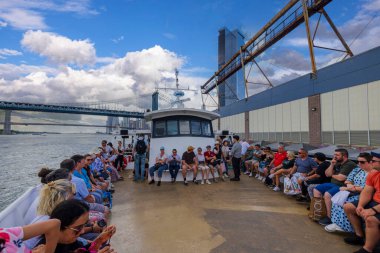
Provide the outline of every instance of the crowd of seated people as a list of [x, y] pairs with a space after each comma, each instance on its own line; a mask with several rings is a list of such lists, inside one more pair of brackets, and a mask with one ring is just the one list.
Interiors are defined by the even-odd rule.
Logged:
[[[260, 150], [260, 145], [254, 145], [249, 147], [243, 157], [241, 165], [241, 170], [251, 177], [253, 176], [277, 192], [281, 190], [280, 178], [284, 178], [284, 193], [288, 195], [295, 195], [297, 201], [311, 202], [309, 210], [314, 202], [319, 200], [323, 202], [324, 216], [314, 220], [324, 227], [327, 232], [346, 232], [352, 235], [343, 240], [348, 244], [364, 246], [354, 253], [363, 253], [372, 252], [380, 240], [380, 154], [373, 152], [364, 152], [359, 154], [357, 158], [357, 164], [349, 159], [348, 151], [342, 148], [336, 149], [332, 160], [328, 162], [325, 154], [318, 152], [314, 154], [312, 159], [304, 148], [298, 149], [298, 155], [291, 151], [286, 152], [283, 146], [279, 146], [278, 152], [273, 153], [267, 146], [254, 154], [252, 150]], [[287, 187], [285, 181], [289, 183], [290, 191]]]
[[98, 148], [90, 154], [82, 155], [77, 154], [68, 159], [61, 161], [59, 169], [42, 168], [38, 174], [42, 183], [39, 187], [39, 196], [32, 203], [25, 216], [26, 225], [22, 227], [0, 228], [0, 252], [24, 252], [45, 253], [92, 252], [109, 253], [114, 251], [109, 244], [109, 240], [116, 231], [115, 225], [107, 226], [112, 200], [112, 190], [111, 176], [113, 172], [106, 158], [102, 154], [104, 149]]
[[[156, 157], [154, 166], [149, 168], [149, 174], [151, 179], [148, 184], [155, 184], [154, 174], [157, 170], [157, 175], [158, 179], [157, 186], [161, 186], [161, 179], [164, 171], [169, 170], [171, 178], [171, 182], [175, 184], [179, 170], [181, 170], [183, 178], [184, 185], [188, 186], [188, 181], [187, 176], [188, 172], [192, 173], [193, 178], [192, 181], [195, 184], [211, 184], [211, 182], [217, 183], [219, 180], [224, 181], [228, 177], [225, 162], [229, 162], [229, 157], [226, 157], [226, 153], [221, 149], [219, 141], [216, 141], [214, 148], [209, 145], [205, 146], [206, 151], [203, 152], [202, 147], [198, 147], [195, 154], [193, 146], [188, 146], [186, 151], [181, 156], [177, 154], [177, 149], [172, 149], [170, 154], [165, 154], [165, 147], [160, 147], [160, 152]], [[198, 183], [197, 176], [200, 170], [203, 179]], [[140, 157], [136, 157], [137, 160]]]

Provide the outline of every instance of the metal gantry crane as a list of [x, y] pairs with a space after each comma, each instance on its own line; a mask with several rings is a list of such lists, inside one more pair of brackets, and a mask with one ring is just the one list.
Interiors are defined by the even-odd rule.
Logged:
[[[305, 21], [306, 33], [308, 44], [312, 73], [311, 78], [317, 78], [317, 70], [314, 53], [314, 48], [319, 48], [338, 51], [346, 53], [346, 56], [354, 56], [351, 50], [325, 10], [324, 7], [329, 4], [332, 0], [290, 0], [288, 4], [281, 10], [265, 25], [244, 45], [233, 55], [231, 59], [220, 68], [201, 88], [202, 95], [207, 95], [216, 88], [219, 94], [218, 86], [227, 81], [228, 78], [241, 69], [242, 69], [244, 78], [246, 100], [248, 97], [248, 78], [253, 64], [256, 65], [267, 81], [269, 86], [273, 87], [270, 81], [255, 59], [262, 53], [292, 31]], [[344, 50], [319, 46], [314, 44], [314, 40], [317, 32], [322, 15], [323, 15], [342, 44], [344, 48]], [[315, 14], [319, 14], [318, 22], [312, 37], [308, 18]], [[246, 77], [245, 67], [251, 63], [248, 75]], [[219, 109], [219, 101], [217, 102], [213, 99]]]

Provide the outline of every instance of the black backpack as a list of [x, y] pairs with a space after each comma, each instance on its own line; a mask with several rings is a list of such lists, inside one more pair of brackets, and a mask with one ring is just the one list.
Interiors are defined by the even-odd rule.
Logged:
[[135, 149], [138, 155], [139, 153], [140, 155], [145, 153], [147, 148], [147, 147], [144, 140], [138, 140], [136, 144], [136, 148]]

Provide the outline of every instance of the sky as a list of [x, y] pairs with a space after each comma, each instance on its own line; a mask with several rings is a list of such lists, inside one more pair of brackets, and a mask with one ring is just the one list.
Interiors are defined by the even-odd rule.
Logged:
[[[124, 100], [122, 108], [127, 110], [140, 111], [150, 107], [150, 96], [142, 96], [153, 93], [156, 86], [174, 87], [174, 69], [179, 68], [179, 83], [184, 87], [198, 90], [217, 69], [218, 31], [223, 27], [241, 30], [248, 40], [282, 8], [287, 4], [287, 0], [258, 1], [194, 0], [180, 1], [138, 0], [14, 0], [0, 2], [0, 100], [45, 103], [74, 103], [100, 101]], [[325, 8], [355, 55], [380, 45], [380, 0], [334, 0]], [[304, 25], [301, 25], [287, 36], [256, 59], [274, 85], [278, 85], [311, 71]], [[343, 48], [323, 18], [317, 34], [315, 44], [337, 48]], [[318, 69], [336, 62], [342, 58], [342, 54], [334, 51], [315, 50]], [[104, 122], [104, 118], [91, 116], [41, 114], [36, 113], [35, 118], [52, 118], [97, 123]], [[192, 97], [192, 101], [187, 102], [187, 106], [200, 108], [201, 104], [200, 92], [189, 92], [187, 96]], [[262, 75], [254, 69], [249, 79], [255, 82], [265, 82]], [[267, 85], [251, 85], [248, 90], [251, 94], [267, 89]], [[311, 26], [313, 31], [317, 20], [316, 15], [311, 18]]]

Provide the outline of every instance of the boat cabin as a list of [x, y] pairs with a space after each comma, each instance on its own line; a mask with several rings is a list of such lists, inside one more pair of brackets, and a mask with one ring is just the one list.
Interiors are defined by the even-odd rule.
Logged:
[[[177, 149], [178, 156], [181, 156], [186, 151], [188, 146], [192, 146], [195, 148], [194, 153], [199, 146], [205, 151], [207, 145], [214, 146], [215, 140], [214, 132], [212, 126], [212, 120], [219, 118], [219, 114], [203, 110], [183, 108], [172, 108], [150, 112], [145, 114], [145, 119], [152, 122], [151, 128], [152, 132], [150, 143], [149, 162], [149, 168], [155, 164], [155, 157], [159, 154], [161, 145], [165, 148], [165, 153], [168, 155], [172, 153], [172, 149]], [[182, 180], [182, 177], [179, 172], [177, 180]], [[162, 179], [164, 182], [164, 177]]]

